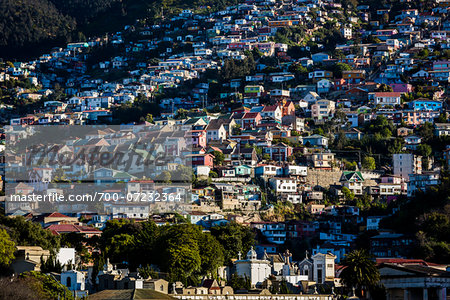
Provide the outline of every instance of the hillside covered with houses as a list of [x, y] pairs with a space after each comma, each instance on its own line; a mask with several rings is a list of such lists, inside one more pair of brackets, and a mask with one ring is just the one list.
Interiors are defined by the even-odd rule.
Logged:
[[[122, 11], [134, 12], [117, 19], [119, 29], [101, 33], [89, 27], [106, 21], [97, 14], [69, 16], [83, 25], [86, 33], [69, 43], [61, 43], [31, 60], [0, 62], [0, 275], [0, 298], [13, 299], [19, 289], [28, 300], [42, 284], [42, 299], [57, 299], [61, 296], [95, 299], [289, 299], [446, 299], [450, 281], [450, 118], [448, 105], [450, 72], [450, 2], [442, 0], [431, 1], [247, 0], [234, 3], [222, 1], [215, 7], [209, 2], [152, 4], [146, 14], [127, 2]], [[14, 195], [26, 200], [40, 194], [68, 199], [75, 194], [94, 199], [90, 204], [71, 202], [58, 205], [32, 201], [12, 201]], [[113, 17], [119, 4], [108, 0], [108, 9]], [[34, 154], [32, 145], [45, 148], [43, 154]], [[101, 160], [93, 162], [93, 155], [100, 153]], [[56, 10], [70, 9], [57, 3]], [[54, 157], [70, 158], [63, 163]], [[93, 195], [103, 195], [99, 202]]]

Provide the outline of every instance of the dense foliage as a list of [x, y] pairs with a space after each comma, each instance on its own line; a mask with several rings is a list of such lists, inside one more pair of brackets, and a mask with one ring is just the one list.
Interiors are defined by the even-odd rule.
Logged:
[[63, 285], [55, 278], [51, 275], [47, 275], [39, 272], [33, 271], [29, 271], [19, 275], [19, 278], [24, 280], [25, 285], [29, 287], [34, 291], [36, 298], [33, 297], [33, 299], [64, 299], [70, 300], [74, 299], [71, 291], [67, 287]]
[[397, 213], [385, 219], [381, 223], [383, 227], [393, 229], [399, 232], [416, 236], [418, 240], [419, 244], [415, 249], [414, 257], [419, 257], [431, 261], [439, 263], [447, 263], [450, 259], [450, 178], [448, 172], [443, 172], [441, 176], [441, 185], [430, 187], [426, 193], [421, 192], [415, 197], [400, 204], [400, 208]]
[[253, 235], [249, 229], [237, 224], [215, 227], [208, 233], [203, 232], [200, 226], [185, 223], [172, 225], [158, 226], [152, 221], [141, 222], [137, 223], [131, 220], [122, 219], [108, 222], [101, 239], [101, 245], [106, 255], [113, 263], [127, 263], [132, 270], [138, 267], [145, 269], [158, 268], [160, 272], [167, 273], [170, 280], [174, 281], [178, 280], [188, 284], [197, 284], [203, 274], [210, 274], [217, 277], [216, 269], [226, 263], [230, 263], [232, 258], [236, 258], [239, 251], [244, 254], [254, 242]]
[[51, 275], [47, 275], [34, 271], [21, 273], [18, 277], [10, 277], [12, 278], [4, 277], [0, 278], [0, 299], [25, 299], [40, 300], [63, 299], [71, 300], [74, 299], [70, 290], [66, 287], [58, 282], [56, 278]]
[[4, 229], [15, 243], [16, 245], [27, 246], [40, 246], [44, 249], [50, 250], [54, 250], [58, 248], [60, 244], [59, 237], [54, 235], [48, 230], [43, 229], [39, 223], [32, 222], [27, 220], [21, 216], [11, 218], [0, 214], [0, 228]]
[[122, 1], [116, 0], [98, 0], [94, 1], [90, 0], [50, 0], [60, 12], [66, 15], [69, 15], [75, 18], [77, 22], [82, 24], [86, 23], [94, 17], [96, 17], [100, 13], [106, 10], [111, 8], [115, 4]]
[[0, 5], [0, 54], [8, 56], [23, 54], [17, 49], [23, 49], [23, 53], [31, 49], [40, 50], [38, 46], [49, 43], [47, 47], [59, 43], [69, 40], [72, 32], [76, 26], [74, 19], [59, 12], [55, 6], [50, 2], [46, 0], [24, 0], [20, 1], [10, 0], [1, 0]]
[[219, 9], [231, 4], [236, 4], [237, 0], [191, 0], [187, 1], [173, 0], [156, 1], [152, 0], [61, 0], [24, 0], [20, 1], [10, 0], [0, 0], [0, 52], [3, 58], [29, 58], [35, 56], [56, 46], [63, 46], [67, 42], [84, 40], [86, 36], [101, 35], [122, 30], [125, 25], [133, 25], [138, 19], [150, 23], [164, 15], [181, 12], [183, 8], [197, 9], [202, 6], [212, 10]]
[[7, 266], [11, 263], [12, 259], [14, 259], [15, 245], [15, 244], [11, 239], [6, 230], [2, 229], [0, 229], [0, 267]]
[[340, 276], [342, 280], [346, 287], [351, 288], [356, 288], [360, 294], [360, 295], [364, 295], [364, 290], [367, 290], [378, 285], [380, 275], [375, 262], [369, 254], [364, 250], [354, 250], [348, 254], [342, 262], [342, 264], [344, 267]]

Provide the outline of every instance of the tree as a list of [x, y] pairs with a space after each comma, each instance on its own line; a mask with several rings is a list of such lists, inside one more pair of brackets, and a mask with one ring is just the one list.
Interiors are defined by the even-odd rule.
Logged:
[[419, 144], [417, 150], [418, 154], [426, 158], [430, 156], [432, 152], [432, 147], [426, 144]]
[[421, 229], [430, 237], [440, 241], [450, 241], [450, 220], [448, 215], [443, 213], [433, 212], [425, 215], [421, 224]]
[[342, 77], [343, 71], [349, 71], [353, 69], [347, 64], [343, 63], [336, 63], [338, 64], [334, 64], [332, 69], [334, 77], [340, 78]]
[[355, 196], [353, 192], [351, 192], [348, 188], [344, 186], [342, 189], [342, 192], [344, 196], [346, 201], [351, 201], [353, 200]]
[[195, 175], [192, 169], [192, 168], [185, 166], [178, 166], [177, 169], [171, 172], [171, 181], [185, 182], [189, 183], [194, 181], [194, 177]]
[[178, 110], [177, 108], [177, 113], [175, 117], [175, 119], [185, 119], [187, 115], [188, 111], [186, 109], [180, 108]]
[[141, 276], [146, 279], [150, 278], [153, 279], [158, 279], [159, 277], [159, 271], [154, 268], [151, 266], [147, 265], [143, 267], [139, 267], [138, 271]]
[[0, 278], [0, 299], [36, 299], [36, 291], [30, 286], [30, 282], [28, 282], [24, 279], [14, 278], [2, 277], [4, 278]]
[[369, 170], [374, 170], [376, 169], [376, 165], [375, 160], [373, 157], [367, 156], [363, 158], [362, 165], [363, 168]]
[[47, 260], [44, 260], [43, 256], [42, 255], [40, 259], [41, 267], [41, 272], [46, 273], [54, 272], [59, 273], [62, 271], [62, 267], [59, 261], [54, 253], [51, 253]]
[[251, 283], [250, 278], [246, 277], [248, 276], [243, 277], [239, 276], [235, 273], [233, 273], [230, 279], [227, 283], [227, 285], [231, 286], [235, 291], [238, 290], [250, 290], [251, 286]]
[[24, 280], [34, 291], [37, 296], [37, 299], [59, 299], [63, 298], [69, 300], [74, 300], [72, 292], [65, 286], [63, 285], [52, 276], [44, 274], [40, 272], [34, 271], [28, 271], [30, 272], [25, 272], [19, 275], [19, 278]]
[[43, 229], [41, 225], [37, 223], [26, 220], [24, 217], [20, 216], [12, 218], [0, 215], [0, 224], [5, 226], [5, 230], [7, 231], [9, 235], [16, 245], [37, 246], [41, 246], [43, 249], [52, 250], [59, 248], [60, 242], [60, 237], [54, 235], [48, 230]]
[[218, 276], [217, 272], [218, 268], [223, 265], [224, 261], [223, 246], [218, 242], [216, 238], [209, 233], [204, 233], [201, 238], [199, 243], [201, 260], [201, 273], [204, 274], [211, 275], [214, 277]]
[[418, 130], [418, 134], [426, 140], [432, 139], [431, 138], [435, 135], [433, 134], [434, 130], [433, 126], [431, 123], [427, 122], [426, 121]]
[[161, 229], [161, 233], [158, 240], [157, 239], [158, 248], [161, 249], [157, 259], [161, 261], [162, 270], [170, 273], [169, 277], [171, 281], [182, 281], [185, 285], [190, 284], [190, 285], [198, 283], [198, 275], [201, 271], [201, 260], [199, 243], [202, 233], [200, 227], [190, 224], [181, 224], [177, 225], [167, 226]]
[[236, 223], [231, 223], [221, 226], [216, 226], [211, 228], [211, 234], [221, 243], [224, 248], [224, 252], [225, 264], [231, 264], [231, 259], [236, 258], [239, 252], [244, 255], [249, 251], [251, 246], [255, 244], [255, 237], [253, 232], [248, 228]]
[[304, 67], [300, 64], [293, 64], [289, 66], [288, 70], [298, 76], [307, 76], [308, 72], [307, 68]]
[[324, 128], [319, 127], [315, 129], [314, 128], [313, 133], [315, 134], [322, 135], [322, 137], [325, 133], [323, 129]]
[[343, 261], [342, 260], [343, 269], [341, 273], [341, 279], [348, 289], [354, 287], [359, 291], [360, 295], [364, 295], [364, 291], [373, 287], [377, 286], [380, 279], [380, 275], [375, 262], [366, 250], [354, 250], [347, 255], [346, 255]]
[[341, 150], [345, 148], [345, 146], [347, 146], [349, 141], [348, 140], [348, 139], [343, 131], [342, 131], [340, 132], [339, 132], [338, 136], [335, 140], [334, 142], [336, 147], [336, 149]]
[[0, 228], [0, 266], [3, 267], [8, 267], [13, 259], [14, 259], [15, 245], [15, 244], [11, 239], [6, 230]]
[[171, 175], [172, 174], [168, 171], [163, 171], [162, 173], [157, 176], [157, 181], [159, 181], [165, 183], [170, 183], [172, 178]]
[[184, 284], [188, 284], [188, 279], [191, 283], [195, 282], [195, 278], [191, 278], [192, 275], [201, 270], [201, 260], [199, 252], [198, 245], [194, 240], [188, 240], [181, 244], [175, 244], [171, 245], [171, 247], [167, 249], [168, 255], [168, 269], [170, 272], [170, 279], [174, 281], [177, 280], [181, 280]]
[[403, 148], [403, 139], [402, 139], [396, 138], [398, 139], [395, 139], [389, 143], [387, 149], [390, 154], [396, 154], [401, 152]]
[[280, 282], [279, 293], [282, 294], [291, 294], [292, 292], [288, 285], [287, 281], [284, 279]]
[[348, 170], [356, 170], [357, 166], [357, 165], [356, 161], [351, 162], [346, 160], [347, 159], [343, 159], [342, 161], [344, 164], [345, 169]]
[[153, 115], [149, 113], [149, 114], [146, 115], [145, 120], [145, 121], [150, 123], [154, 123], [153, 116]]
[[240, 135], [242, 131], [241, 126], [239, 124], [235, 124], [232, 129], [232, 134], [235, 135]]
[[355, 205], [361, 210], [365, 210], [371, 207], [372, 198], [371, 196], [367, 194], [363, 194], [362, 196], [356, 199], [356, 201]]
[[139, 244], [143, 250], [144, 246], [147, 255], [151, 249], [147, 248], [146, 239], [147, 237], [151, 242], [151, 239], [144, 227], [142, 223], [137, 223], [133, 220], [125, 219], [121, 219], [117, 220], [108, 221], [102, 235], [100, 242], [101, 247], [107, 257], [111, 259], [111, 261], [121, 263], [125, 261], [131, 263], [133, 268], [135, 260], [140, 259], [139, 263], [146, 264], [145, 256], [139, 257], [139, 252], [135, 246]]
[[438, 123], [447, 123], [447, 119], [446, 114], [442, 113], [441, 113], [438, 118], [435, 119], [435, 122]]
[[242, 77], [248, 75], [255, 70], [256, 64], [253, 58], [253, 56], [249, 56], [244, 59], [239, 61], [234, 59], [226, 59], [223, 64], [223, 66], [220, 71], [220, 78], [223, 80], [229, 80], [235, 78]]
[[381, 84], [380, 87], [379, 87], [375, 90], [378, 92], [393, 92], [393, 88], [390, 86], [385, 84]]
[[212, 152], [212, 153], [214, 157], [214, 165], [222, 165], [224, 161], [224, 154], [220, 151], [216, 151], [218, 150]]
[[112, 258], [112, 261], [123, 263], [121, 262], [129, 262], [133, 252], [135, 243], [135, 239], [132, 235], [123, 233], [113, 236], [109, 244], [105, 250], [108, 256]]

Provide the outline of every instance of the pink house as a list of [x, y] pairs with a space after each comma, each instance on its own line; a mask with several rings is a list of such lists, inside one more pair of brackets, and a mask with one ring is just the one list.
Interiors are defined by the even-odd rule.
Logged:
[[295, 106], [292, 101], [287, 101], [283, 106], [283, 116], [295, 116]]
[[209, 154], [194, 154], [188, 155], [192, 160], [192, 166], [206, 166], [213, 167], [214, 163], [213, 164], [214, 157], [213, 155], [208, 153]]
[[392, 86], [393, 92], [404, 93], [412, 93], [413, 91], [413, 87], [411, 84], [403, 83], [394, 83], [390, 84], [391, 88]]
[[194, 147], [194, 148], [199, 147], [206, 147], [207, 142], [206, 135], [206, 131], [204, 130], [190, 130], [192, 131], [188, 131], [185, 136], [188, 145]]
[[242, 128], [247, 129], [253, 128], [257, 126], [260, 122], [262, 118], [260, 113], [258, 112], [246, 112], [242, 119]]

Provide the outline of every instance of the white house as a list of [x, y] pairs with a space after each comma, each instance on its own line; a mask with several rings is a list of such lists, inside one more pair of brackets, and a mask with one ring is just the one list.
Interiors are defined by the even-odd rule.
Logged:
[[288, 176], [307, 176], [307, 169], [309, 169], [305, 166], [301, 166], [289, 165], [286, 167], [285, 168], [285, 175]]
[[265, 106], [261, 112], [261, 117], [266, 118], [270, 118], [274, 119], [278, 121], [281, 121], [282, 117], [282, 112], [281, 107], [277, 105], [272, 105], [274, 106]]
[[313, 103], [314, 103], [321, 98], [320, 97], [316, 92], [309, 91], [311, 92], [309, 92], [304, 96], [303, 100], [307, 102], [308, 104]]
[[296, 179], [290, 178], [289, 178], [274, 177], [269, 179], [269, 183], [271, 187], [277, 194], [280, 193], [297, 193], [298, 182]]
[[216, 120], [211, 120], [206, 129], [207, 140], [208, 142], [214, 140], [222, 141], [226, 139], [227, 135], [227, 132], [221, 120], [215, 119]]
[[422, 142], [422, 138], [418, 136], [412, 135], [413, 136], [408, 136], [404, 138], [405, 142], [405, 145], [406, 149], [413, 150], [417, 150], [417, 148]]
[[282, 167], [273, 165], [261, 165], [256, 167], [255, 168], [255, 175], [258, 176], [281, 176], [283, 172], [283, 171]]
[[348, 171], [344, 171], [341, 177], [340, 181], [342, 185], [343, 186], [348, 188], [353, 194], [358, 195], [362, 195], [363, 193], [363, 185], [364, 179], [361, 173], [362, 172]]
[[328, 93], [332, 87], [333, 85], [333, 84], [330, 80], [326, 79], [322, 79], [317, 82], [317, 89], [318, 93]]
[[[393, 106], [402, 104], [401, 103], [401, 93], [397, 92], [375, 92], [377, 93], [373, 93], [373, 96], [374, 104], [384, 106], [389, 105]], [[370, 93], [369, 96], [371, 96]]]
[[318, 120], [326, 119], [330, 119], [334, 116], [335, 110], [335, 102], [330, 100], [324, 99], [316, 101], [316, 103], [311, 106], [311, 115], [313, 119]]

